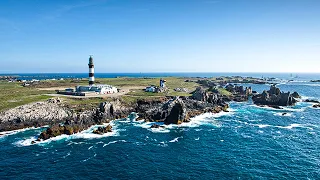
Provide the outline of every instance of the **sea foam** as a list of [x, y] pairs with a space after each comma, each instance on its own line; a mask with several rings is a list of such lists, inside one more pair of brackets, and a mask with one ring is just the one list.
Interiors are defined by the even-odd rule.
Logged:
[[16, 130], [8, 131], [0, 132], [1, 136], [0, 134], [0, 138], [7, 137], [5, 136], [15, 135], [15, 134], [31, 130], [35, 130], [40, 129], [45, 127], [49, 127], [47, 126], [43, 126], [41, 127], [36, 127], [38, 128], [33, 127], [27, 128]]
[[[134, 126], [140, 127], [146, 129], [155, 133], [166, 133], [170, 132], [171, 129], [175, 129], [183, 127], [187, 128], [191, 128], [198, 127], [202, 125], [208, 125], [217, 127], [221, 127], [221, 126], [220, 122], [216, 120], [218, 118], [224, 116], [230, 116], [234, 114], [234, 110], [233, 110], [229, 112], [211, 113], [205, 113], [190, 119], [190, 122], [184, 122], [178, 125], [174, 124], [166, 125], [165, 126], [163, 122], [149, 122], [137, 121], [133, 122]], [[154, 124], [160, 125], [160, 127], [158, 128], [152, 128], [150, 127]]]
[[[30, 137], [26, 139], [15, 142], [14, 145], [21, 147], [22, 146], [28, 146], [36, 144], [39, 145], [45, 145], [50, 143], [53, 142], [65, 140], [80, 139], [92, 139], [103, 138], [111, 136], [118, 136], [119, 134], [116, 128], [114, 127], [116, 127], [113, 123], [113, 128], [114, 128], [112, 132], [106, 133], [102, 135], [92, 133], [92, 131], [98, 127], [108, 125], [106, 124], [102, 125], [96, 125], [92, 126], [86, 130], [83, 131], [75, 134], [69, 135], [65, 135], [65, 134], [54, 137], [43, 141], [36, 141], [37, 138], [35, 137]], [[36, 143], [32, 144], [33, 140]]]

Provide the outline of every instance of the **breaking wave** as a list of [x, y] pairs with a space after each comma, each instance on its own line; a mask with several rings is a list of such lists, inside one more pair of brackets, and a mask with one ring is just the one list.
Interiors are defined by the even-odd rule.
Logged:
[[116, 127], [114, 124], [110, 123], [113, 127], [113, 131], [102, 135], [92, 133], [92, 131], [98, 127], [104, 126], [107, 124], [101, 125], [96, 125], [92, 126], [86, 130], [83, 131], [75, 134], [69, 135], [65, 135], [65, 134], [58, 136], [42, 141], [37, 141], [36, 142], [37, 138], [33, 136], [23, 140], [20, 140], [14, 143], [13, 144], [19, 147], [25, 146], [36, 145], [43, 145], [41, 146], [48, 144], [52, 142], [72, 140], [73, 139], [92, 139], [103, 138], [111, 136], [119, 136], [118, 130], [114, 127]]
[[[190, 119], [190, 122], [185, 122], [178, 125], [174, 124], [166, 125], [162, 122], [145, 122], [142, 120], [133, 122], [134, 126], [140, 127], [146, 129], [155, 133], [169, 133], [171, 129], [184, 128], [191, 128], [198, 127], [203, 125], [207, 125], [217, 127], [221, 127], [221, 123], [215, 119], [224, 116], [230, 116], [234, 114], [234, 110], [232, 110], [228, 112], [212, 113], [205, 113]], [[152, 124], [156, 124], [160, 126], [159, 128], [151, 128]]]

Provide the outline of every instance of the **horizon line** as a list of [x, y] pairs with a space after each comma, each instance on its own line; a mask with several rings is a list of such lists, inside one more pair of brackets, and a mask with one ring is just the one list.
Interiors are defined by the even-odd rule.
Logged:
[[[265, 73], [270, 74], [274, 73], [283, 74], [320, 74], [320, 72], [253, 72], [229, 72], [225, 71], [217, 72], [195, 72], [181, 71], [178, 71], [174, 72], [95, 72], [95, 74], [122, 74], [120, 73], [127, 74], [142, 74], [146, 73], [150, 74], [169, 73]], [[0, 75], [4, 75], [23, 74], [85, 74], [88, 72], [24, 72], [4, 73], [0, 72]]]

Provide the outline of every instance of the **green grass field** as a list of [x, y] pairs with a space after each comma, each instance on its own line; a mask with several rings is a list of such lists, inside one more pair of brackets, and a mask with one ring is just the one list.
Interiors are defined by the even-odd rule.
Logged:
[[4, 81], [0, 82], [0, 111], [1, 111], [15, 107], [25, 104], [33, 102], [45, 100], [49, 98], [51, 97], [43, 94], [53, 93], [53, 91], [47, 91], [37, 90], [36, 88], [28, 87], [23, 87], [18, 83], [13, 83], [3, 82]]
[[[0, 81], [0, 112], [12, 108], [22, 105], [34, 102], [47, 100], [52, 97], [45, 94], [52, 94], [57, 93], [53, 90], [38, 90], [42, 88], [63, 87], [73, 87], [77, 85], [87, 85], [87, 80], [85, 79], [79, 81], [64, 80], [52, 81], [53, 80], [43, 81], [37, 85], [26, 87], [22, 87], [20, 83], [11, 83], [4, 81]], [[138, 99], [154, 98], [158, 98], [164, 96], [190, 96], [190, 93], [180, 92], [176, 92], [172, 89], [180, 87], [181, 88], [186, 88], [192, 91], [197, 87], [197, 84], [193, 82], [185, 82], [185, 79], [181, 78], [168, 77], [166, 78], [167, 82], [166, 84], [169, 89], [168, 92], [162, 93], [155, 93], [145, 92], [141, 89], [133, 90], [126, 95], [121, 97], [124, 102], [131, 103], [135, 102]], [[127, 78], [123, 77], [121, 78], [97, 78], [96, 81], [97, 84], [108, 84], [121, 88], [127, 86], [141, 86], [143, 87], [153, 85], [159, 85], [160, 78]], [[66, 105], [71, 106], [81, 106], [86, 109], [90, 108], [95, 107], [101, 102], [108, 100], [108, 98], [86, 98], [82, 99], [68, 98], [63, 97]]]
[[[96, 78], [96, 84], [107, 84], [112, 85], [118, 88], [129, 87], [141, 87], [141, 89], [137, 89], [131, 90], [128, 94], [121, 96], [122, 101], [128, 103], [134, 103], [138, 99], [157, 98], [165, 96], [191, 96], [190, 92], [195, 91], [195, 88], [200, 85], [193, 81], [197, 81], [198, 78], [188, 78], [166, 77], [163, 79], [167, 80], [166, 85], [168, 87], [168, 91], [163, 93], [158, 93], [144, 92], [143, 87], [154, 85], [158, 86], [159, 84], [160, 78], [135, 78], [122, 77], [118, 78]], [[63, 80], [51, 81], [53, 80], [41, 81], [39, 84], [26, 87], [22, 87], [20, 83], [11, 83], [4, 81], [0, 81], [0, 112], [8, 109], [32, 102], [43, 101], [52, 97], [45, 94], [55, 94], [55, 90], [40, 90], [46, 88], [54, 89], [56, 87], [70, 87], [72, 88], [77, 85], [87, 85], [88, 81], [87, 79], [77, 80], [68, 80]], [[109, 100], [109, 98], [85, 98], [79, 99], [62, 97], [66, 105], [70, 107], [77, 107], [77, 109], [90, 109], [96, 107], [101, 102]], [[231, 93], [222, 88], [217, 88], [220, 94], [229, 96]], [[177, 92], [173, 90], [176, 88], [186, 88], [189, 92]], [[210, 79], [216, 82], [222, 81], [215, 78]], [[228, 77], [223, 77], [223, 80], [231, 79]], [[192, 82], [186, 82], [187, 79], [192, 79]], [[244, 78], [239, 78], [237, 77], [232, 80], [238, 79], [242, 80]], [[246, 78], [250, 80], [253, 78]]]

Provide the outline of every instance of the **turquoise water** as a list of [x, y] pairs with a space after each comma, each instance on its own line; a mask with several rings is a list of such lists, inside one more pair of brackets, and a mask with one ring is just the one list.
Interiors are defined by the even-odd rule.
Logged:
[[[287, 107], [282, 110], [256, 107], [250, 101], [246, 103], [231, 103], [230, 113], [210, 114], [205, 114], [195, 118], [190, 123], [166, 126], [166, 128], [154, 130], [149, 129], [152, 123], [136, 122], [131, 122], [125, 119], [112, 122], [115, 132], [102, 137], [91, 134], [90, 130], [71, 136], [62, 136], [34, 145], [29, 144], [42, 129], [26, 129], [0, 138], [0, 179], [51, 179], [55, 178], [74, 179], [200, 179], [320, 179], [320, 109], [311, 108], [312, 103], [299, 102], [295, 107]], [[295, 82], [279, 84], [282, 91], [298, 91], [305, 98], [320, 99], [320, 83]], [[252, 85], [254, 90], [260, 91], [270, 88], [266, 85]]]

